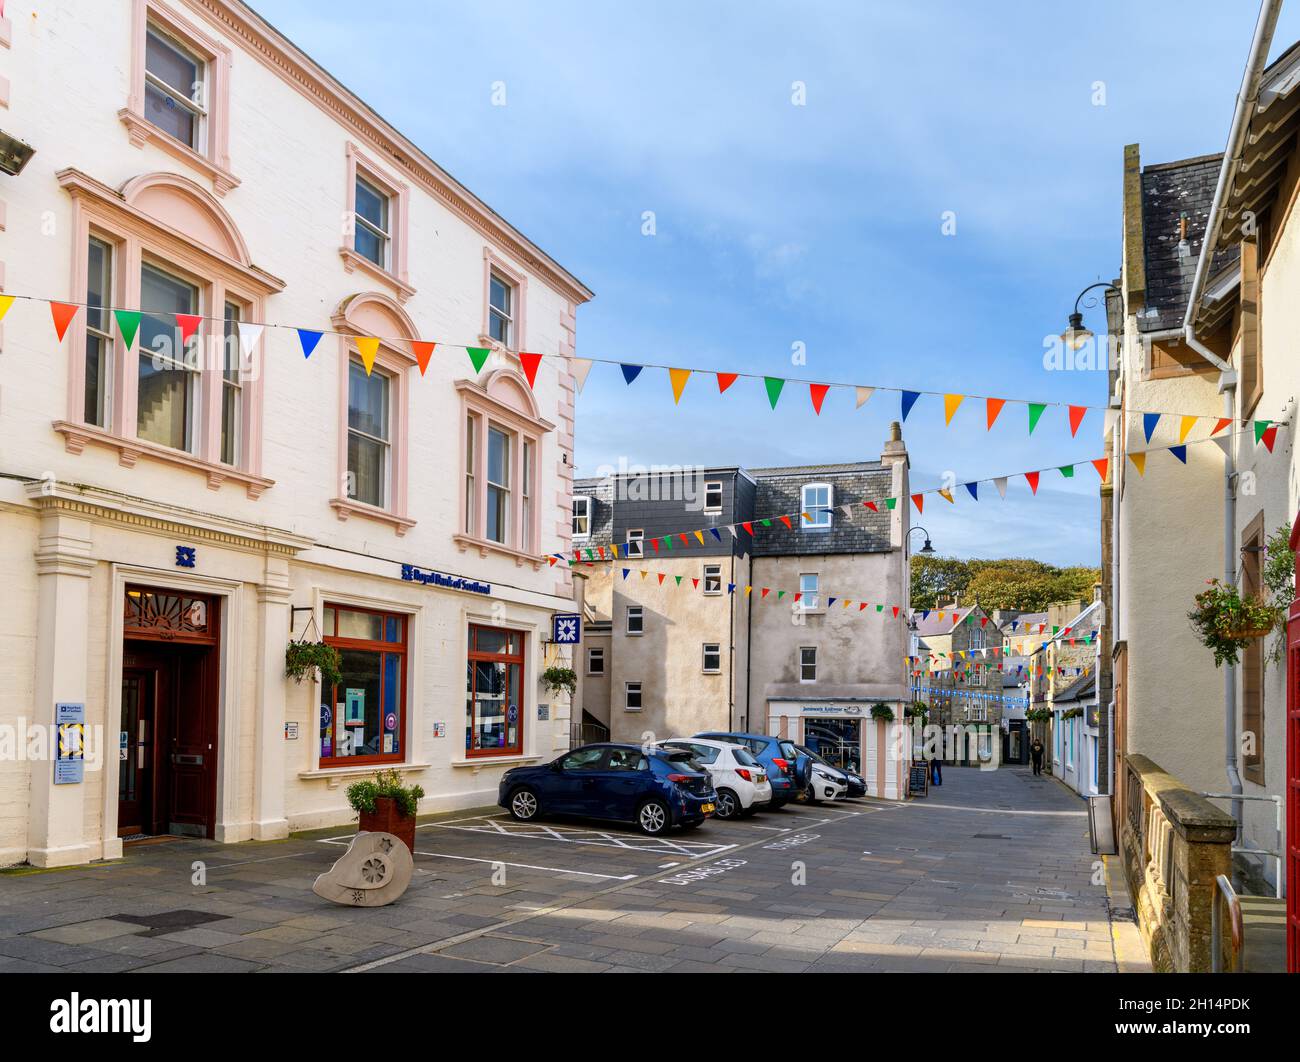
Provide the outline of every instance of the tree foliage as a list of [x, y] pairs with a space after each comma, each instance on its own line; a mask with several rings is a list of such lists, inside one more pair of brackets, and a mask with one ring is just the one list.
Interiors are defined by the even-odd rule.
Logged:
[[914, 555], [911, 559], [911, 604], [913, 608], [934, 608], [942, 601], [950, 601], [959, 594], [962, 604], [978, 604], [987, 609], [1016, 609], [1024, 611], [1043, 611], [1050, 603], [1090, 600], [1093, 595], [1093, 586], [1100, 578], [1100, 569], [1084, 567], [1058, 567], [1028, 558], [978, 559], [965, 561], [954, 558]]

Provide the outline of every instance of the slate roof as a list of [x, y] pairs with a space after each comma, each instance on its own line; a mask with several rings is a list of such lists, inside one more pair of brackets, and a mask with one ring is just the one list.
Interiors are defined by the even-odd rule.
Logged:
[[1062, 703], [1084, 699], [1092, 695], [1095, 687], [1095, 674], [1081, 675], [1072, 683], [1054, 695], [1053, 703], [1059, 707]]
[[[1144, 332], [1171, 329], [1182, 325], [1222, 161], [1222, 153], [1144, 167], [1141, 175], [1143, 240], [1146, 280], [1145, 308], [1138, 316], [1139, 329]], [[1211, 280], [1239, 260], [1239, 248], [1235, 245], [1215, 254], [1209, 274]], [[1180, 247], [1180, 220], [1185, 212], [1188, 218], [1187, 244]]]

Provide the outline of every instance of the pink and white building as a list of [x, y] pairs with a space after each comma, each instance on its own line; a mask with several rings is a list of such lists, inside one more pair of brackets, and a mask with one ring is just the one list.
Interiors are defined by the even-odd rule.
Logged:
[[[592, 293], [250, 9], [236, 0], [27, 0], [0, 19], [0, 130], [36, 148], [18, 176], [0, 175], [0, 291], [19, 296], [0, 328], [0, 689], [0, 864], [61, 865], [117, 856], [130, 837], [179, 832], [235, 842], [350, 821], [346, 784], [391, 765], [426, 789], [425, 811], [490, 804], [505, 766], [544, 758], [568, 744], [568, 701], [548, 694], [538, 676], [561, 652], [549, 643], [552, 614], [573, 610], [569, 572], [543, 558], [569, 545], [575, 384], [564, 357], [545, 357], [530, 387], [517, 352], [573, 355], [576, 310]], [[340, 683], [285, 678], [287, 644], [302, 638], [331, 642], [343, 656]], [[31, 742], [57, 720], [86, 724], [81, 782]], [[79, 304], [61, 342], [46, 304], [22, 295]], [[430, 339], [491, 349], [480, 373], [460, 347], [427, 351]], [[248, 328], [260, 322], [323, 331], [308, 359], [293, 328]], [[369, 374], [356, 338], [380, 339]], [[135, 336], [114, 310], [145, 311]]]

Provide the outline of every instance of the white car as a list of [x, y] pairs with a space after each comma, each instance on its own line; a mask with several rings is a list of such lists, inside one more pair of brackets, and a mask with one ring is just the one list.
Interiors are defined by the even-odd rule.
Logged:
[[764, 766], [743, 746], [719, 740], [698, 738], [685, 739], [672, 739], [658, 743], [663, 747], [690, 752], [692, 759], [710, 774], [717, 794], [716, 816], [721, 819], [751, 815], [772, 800], [772, 788]]
[[846, 797], [848, 789], [847, 778], [836, 769], [813, 761], [810, 766], [809, 792], [812, 800], [840, 800]]

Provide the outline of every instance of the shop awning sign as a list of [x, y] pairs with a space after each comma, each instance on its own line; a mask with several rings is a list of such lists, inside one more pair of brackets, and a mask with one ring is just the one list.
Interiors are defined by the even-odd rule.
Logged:
[[434, 571], [424, 571], [412, 565], [402, 563], [400, 576], [403, 581], [411, 581], [439, 587], [485, 595], [491, 595], [491, 584], [475, 580]]

